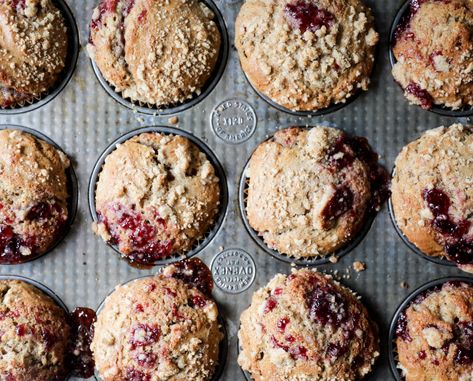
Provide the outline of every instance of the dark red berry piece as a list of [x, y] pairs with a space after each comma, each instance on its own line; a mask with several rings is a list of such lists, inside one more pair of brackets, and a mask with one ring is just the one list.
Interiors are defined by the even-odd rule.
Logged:
[[159, 341], [161, 333], [159, 328], [157, 326], [140, 323], [133, 327], [131, 331], [131, 336], [129, 341], [135, 349], [137, 347], [142, 347], [153, 344]]
[[278, 330], [280, 333], [284, 333], [288, 324], [290, 323], [290, 319], [288, 317], [284, 317], [284, 318], [278, 320], [277, 322], [277, 326]]
[[405, 91], [409, 94], [413, 95], [415, 97], [420, 101], [422, 109], [429, 110], [433, 107], [433, 99], [432, 97], [427, 90], [421, 88], [418, 84], [414, 83], [410, 83], [406, 88]]
[[272, 298], [269, 298], [266, 302], [265, 308], [264, 309], [264, 313], [266, 314], [272, 311], [276, 308], [278, 304], [276, 300]]
[[89, 378], [93, 376], [95, 364], [90, 346], [94, 335], [94, 324], [96, 320], [96, 314], [92, 309], [86, 308], [76, 308], [70, 315], [69, 319], [71, 327], [71, 350], [70, 348], [72, 372], [75, 376], [82, 378]]
[[340, 186], [342, 187], [337, 188], [334, 194], [325, 207], [321, 213], [322, 217], [327, 221], [333, 221], [352, 209], [354, 197], [353, 193], [349, 187], [345, 186]]
[[334, 23], [335, 19], [333, 14], [317, 6], [312, 1], [300, 0], [285, 5], [285, 15], [288, 22], [293, 28], [299, 29], [301, 33], [308, 31], [315, 32], [324, 26], [328, 29]]
[[407, 317], [404, 311], [399, 316], [396, 329], [396, 336], [400, 338], [405, 341], [409, 342], [413, 341], [409, 333]]
[[178, 279], [191, 286], [196, 288], [206, 295], [210, 296], [213, 288], [213, 280], [211, 272], [204, 262], [197, 258], [192, 258], [172, 264], [171, 277]]
[[21, 337], [25, 336], [27, 332], [27, 328], [26, 325], [22, 324], [21, 324], [16, 327], [16, 332], [17, 336]]
[[130, 368], [126, 370], [125, 381], [149, 381], [151, 380], [151, 376], [133, 368]]
[[137, 352], [134, 357], [137, 363], [142, 367], [148, 368], [152, 368], [156, 363], [157, 359], [157, 355], [155, 353], [149, 352]]

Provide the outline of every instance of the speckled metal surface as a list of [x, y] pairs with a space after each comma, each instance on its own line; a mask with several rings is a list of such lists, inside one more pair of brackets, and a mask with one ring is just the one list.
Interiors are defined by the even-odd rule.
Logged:
[[[222, 79], [215, 89], [201, 104], [178, 115], [180, 128], [201, 138], [212, 148], [224, 167], [227, 175], [230, 201], [223, 227], [218, 236], [199, 255], [209, 266], [214, 256], [225, 248], [240, 248], [250, 254], [256, 263], [256, 280], [248, 290], [237, 295], [227, 294], [216, 288], [214, 294], [226, 319], [229, 336], [228, 360], [222, 379], [226, 381], [245, 380], [236, 362], [237, 352], [237, 332], [240, 313], [249, 304], [252, 293], [279, 272], [289, 273], [291, 266], [275, 259], [263, 251], [249, 236], [239, 215], [238, 200], [238, 184], [242, 170], [251, 152], [269, 134], [282, 127], [327, 122], [354, 134], [367, 137], [389, 169], [403, 145], [415, 138], [423, 131], [441, 125], [450, 125], [458, 119], [439, 116], [409, 105], [392, 79], [388, 59], [388, 33], [391, 22], [401, 2], [397, 0], [369, 0], [376, 17], [377, 28], [382, 37], [371, 88], [354, 102], [336, 113], [316, 118], [298, 118], [273, 109], [252, 90], [241, 71], [236, 52], [232, 46], [227, 67]], [[79, 181], [80, 194], [78, 215], [69, 235], [53, 252], [31, 263], [17, 266], [1, 266], [0, 273], [22, 275], [42, 282], [56, 292], [71, 309], [78, 305], [97, 308], [103, 299], [116, 285], [133, 278], [151, 273], [133, 268], [118, 258], [114, 251], [93, 235], [87, 201], [87, 189], [89, 176], [100, 153], [117, 137], [136, 128], [151, 125], [168, 125], [168, 118], [141, 115], [121, 106], [105, 93], [96, 79], [84, 47], [88, 37], [88, 25], [96, 0], [68, 0], [79, 27], [82, 46], [77, 70], [71, 83], [54, 101], [35, 111], [23, 115], [0, 116], [0, 123], [19, 124], [39, 130], [57, 142], [72, 158]], [[382, 355], [369, 379], [383, 381], [392, 379], [388, 366], [386, 351], [388, 328], [392, 315], [409, 291], [426, 282], [449, 275], [464, 275], [459, 269], [434, 264], [412, 253], [396, 234], [385, 207], [377, 217], [368, 235], [358, 247], [335, 264], [320, 266], [321, 270], [345, 274], [355, 260], [367, 263], [367, 271], [357, 274], [351, 270], [351, 278], [341, 280], [360, 294], [379, 325], [382, 342]], [[255, 108], [258, 121], [256, 131], [249, 140], [241, 144], [227, 144], [215, 135], [210, 124], [211, 113], [215, 106], [228, 99], [243, 99]], [[215, 0], [224, 15], [231, 41], [235, 38], [233, 24], [242, 2], [231, 0]], [[410, 289], [400, 288], [401, 282], [409, 283]]]

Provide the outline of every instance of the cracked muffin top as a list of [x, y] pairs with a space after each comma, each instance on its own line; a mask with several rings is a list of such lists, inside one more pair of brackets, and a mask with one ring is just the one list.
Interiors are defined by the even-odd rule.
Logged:
[[139, 279], [118, 287], [106, 300], [103, 308], [98, 314], [92, 346], [97, 370], [104, 381], [158, 381], [162, 380], [177, 381], [210, 381], [218, 363], [220, 342], [223, 337], [218, 324], [218, 310], [215, 302], [211, 299], [212, 277], [205, 265], [196, 258], [166, 267], [161, 275]]
[[404, 147], [395, 162], [395, 172], [392, 184], [392, 202], [394, 215], [398, 226], [406, 237], [425, 254], [435, 257], [446, 258], [458, 264], [463, 270], [473, 272], [473, 266], [473, 131], [471, 127], [455, 124], [448, 128], [441, 127], [426, 132], [418, 139]]
[[12, 264], [25, 262], [48, 251], [56, 242], [64, 231], [68, 217], [68, 197], [66, 172], [70, 164], [65, 154], [44, 141], [24, 132], [6, 129], [0, 131], [0, 208], [0, 264]]
[[318, 126], [310, 129], [299, 127], [295, 127], [278, 131], [271, 139], [261, 144], [252, 155], [247, 172], [248, 182], [248, 189], [246, 211], [250, 225], [261, 235], [267, 245], [283, 254], [297, 258], [324, 256], [331, 254], [351, 241], [364, 224], [369, 213], [378, 210], [388, 196], [388, 174], [378, 163], [378, 156], [371, 148], [365, 138], [350, 137], [341, 131], [333, 128]]
[[446, 106], [453, 109], [457, 109], [467, 106], [473, 106], [473, 0], [411, 0], [409, 12], [402, 20], [395, 33], [393, 51], [397, 61], [392, 70], [394, 78], [404, 90], [405, 95], [410, 102], [420, 106], [425, 109], [431, 109], [433, 105]]
[[346, 381], [357, 380], [369, 373], [375, 360], [379, 355], [379, 346], [376, 326], [370, 319], [366, 310], [353, 292], [334, 281], [330, 277], [308, 269], [295, 270], [288, 276], [280, 274], [273, 278], [266, 287], [259, 290], [253, 295], [251, 306], [242, 313], [239, 335], [241, 350], [238, 360], [241, 367], [250, 373], [255, 381], [272, 380], [310, 380], [327, 381], [331, 380]]
[[241, 9], [236, 22], [236, 44], [243, 70], [251, 83], [257, 90], [281, 106], [297, 111], [316, 111], [337, 103], [343, 103], [361, 89], [367, 91], [374, 62], [375, 47], [378, 41], [378, 35], [373, 28], [373, 20], [370, 9], [359, 0], [286, 0], [282, 1], [262, 0], [246, 0]]
[[125, 98], [156, 106], [166, 106], [184, 102], [199, 93], [212, 74], [218, 58], [221, 42], [220, 32], [214, 20], [215, 16], [209, 8], [198, 0], [102, 0], [93, 13], [88, 50], [91, 57], [96, 63], [105, 79]]
[[0, 107], [4, 108], [34, 100], [52, 88], [58, 81], [59, 77], [65, 66], [68, 46], [68, 36], [64, 18], [61, 13], [53, 4], [52, 0], [2, 0], [0, 4], [0, 22], [2, 26], [0, 30]]
[[70, 330], [67, 320], [66, 312], [48, 296], [35, 287], [23, 281], [11, 280], [0, 280], [0, 330], [1, 334], [0, 347], [0, 379], [8, 381], [35, 381], [63, 381], [68, 373], [66, 355], [70, 337]]
[[203, 152], [189, 140], [181, 136], [167, 135], [156, 133], [143, 133], [119, 145], [106, 159], [98, 179], [96, 191], [96, 208], [98, 216], [98, 223], [94, 225], [94, 230], [107, 242], [118, 245], [120, 252], [130, 261], [142, 264], [151, 264], [158, 260], [186, 252], [212, 228], [219, 210], [220, 190], [219, 180], [216, 176], [214, 168]]
[[473, 376], [473, 289], [470, 283], [456, 282], [447, 282], [442, 285], [426, 291], [415, 298], [406, 310], [402, 312], [398, 320], [396, 331], [396, 344], [398, 356], [398, 365], [407, 381], [462, 381], [471, 380]]

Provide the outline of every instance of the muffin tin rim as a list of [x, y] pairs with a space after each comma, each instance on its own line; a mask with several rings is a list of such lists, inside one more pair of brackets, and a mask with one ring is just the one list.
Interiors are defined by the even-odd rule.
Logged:
[[177, 253], [154, 262], [153, 264], [141, 264], [138, 262], [132, 262], [120, 252], [117, 245], [112, 245], [99, 237], [97, 237], [110, 247], [119, 255], [120, 259], [124, 259], [130, 266], [149, 268], [171, 264], [184, 259], [188, 259], [198, 254], [208, 247], [216, 237], [221, 230], [228, 212], [229, 196], [228, 182], [224, 166], [221, 163], [217, 156], [207, 144], [190, 132], [172, 127], [161, 125], [141, 127], [125, 133], [112, 141], [98, 157], [89, 178], [87, 201], [90, 215], [94, 223], [98, 221], [98, 218], [95, 203], [95, 197], [96, 187], [104, 164], [107, 157], [116, 150], [117, 146], [134, 137], [144, 133], [159, 133], [167, 135], [172, 135], [181, 136], [187, 139], [191, 142], [198, 148], [200, 152], [204, 153], [214, 169], [220, 185], [220, 200], [219, 209], [212, 226], [194, 245], [190, 250], [184, 253]]
[[[211, 298], [214, 302], [217, 308], [218, 312], [218, 323], [221, 328], [221, 332], [224, 336], [219, 345], [219, 364], [215, 371], [215, 372], [210, 381], [219, 381], [223, 374], [227, 363], [229, 343], [228, 332], [225, 318], [222, 313], [218, 303], [211, 294]], [[119, 284], [114, 287], [103, 299], [100, 303], [96, 310], [95, 309], [97, 318], [101, 312], [108, 298], [115, 292], [118, 287], [122, 287], [133, 282], [138, 281], [144, 279], [156, 277], [159, 273], [154, 274], [142, 275], [126, 281]], [[94, 378], [98, 381], [104, 381], [100, 376], [98, 371], [94, 365]]]
[[183, 102], [180, 102], [175, 105], [166, 105], [161, 108], [158, 106], [149, 107], [144, 104], [140, 106], [139, 101], [135, 101], [123, 97], [104, 77], [95, 61], [89, 57], [93, 71], [99, 83], [104, 90], [114, 101], [132, 111], [146, 115], [157, 116], [166, 116], [179, 114], [196, 106], [207, 98], [215, 89], [222, 79], [228, 63], [230, 52], [230, 40], [227, 25], [224, 17], [219, 8], [213, 0], [199, 0], [209, 7], [215, 16], [214, 21], [221, 35], [221, 42], [218, 60], [210, 76], [201, 88], [201, 92], [198, 96], [194, 91], [191, 98]]
[[49, 248], [43, 253], [39, 255], [34, 255], [30, 258], [18, 263], [1, 263], [0, 265], [9, 266], [18, 266], [35, 261], [51, 253], [63, 242], [70, 232], [77, 216], [78, 210], [80, 187], [79, 189], [78, 179], [74, 169], [71, 157], [54, 141], [46, 135], [29, 127], [12, 124], [0, 124], [0, 131], [7, 130], [15, 130], [27, 133], [33, 136], [34, 138], [39, 139], [45, 142], [61, 152], [70, 160], [70, 165], [66, 170], [67, 186], [69, 195], [67, 200], [68, 216], [64, 230]]
[[38, 109], [52, 102], [67, 86], [71, 81], [77, 67], [78, 60], [81, 47], [80, 44], [79, 30], [73, 12], [65, 0], [52, 0], [53, 4], [58, 8], [64, 18], [67, 28], [68, 26], [69, 43], [68, 52], [66, 58], [65, 66], [59, 77], [57, 83], [48, 90], [38, 97], [38, 99], [33, 99], [30, 104], [28, 101], [24, 106], [14, 106], [11, 108], [0, 108], [0, 115], [17, 115], [27, 113]]
[[249, 222], [246, 211], [245, 192], [248, 188], [248, 178], [247, 173], [250, 161], [258, 147], [262, 144], [272, 139], [277, 132], [290, 128], [300, 128], [308, 130], [323, 127], [333, 128], [349, 136], [356, 136], [355, 134], [351, 134], [340, 128], [329, 125], [319, 124], [302, 126], [292, 125], [286, 126], [271, 133], [263, 141], [259, 142], [251, 153], [242, 170], [238, 184], [238, 200], [240, 215], [246, 230], [254, 242], [267, 254], [278, 260], [288, 264], [293, 264], [298, 266], [313, 267], [330, 264], [330, 258], [334, 256], [339, 260], [353, 251], [362, 243], [371, 229], [374, 222], [379, 211], [370, 213], [366, 216], [363, 225], [353, 238], [345, 243], [346, 244], [334, 252], [323, 256], [319, 256], [311, 258], [297, 258], [283, 254], [274, 249], [270, 249], [255, 229], [252, 228]]
[[458, 281], [470, 284], [473, 288], [473, 278], [465, 276], [448, 276], [429, 281], [418, 287], [405, 297], [396, 309], [389, 324], [388, 339], [388, 360], [391, 373], [396, 381], [405, 381], [405, 379], [399, 371], [397, 366], [398, 362], [395, 357], [396, 347], [395, 343], [396, 337], [396, 332], [397, 324], [400, 314], [407, 309], [415, 298], [423, 292], [433, 288], [436, 286], [445, 284], [445, 283]]
[[[389, 35], [388, 52], [389, 62], [392, 70], [396, 61], [393, 50], [393, 44], [395, 40], [395, 33], [399, 24], [403, 19], [408, 11], [412, 0], [407, 0], [399, 7], [398, 11], [397, 11], [389, 29]], [[441, 116], [452, 117], [466, 117], [473, 116], [473, 106], [470, 106], [469, 109], [464, 107], [458, 110], [454, 110], [445, 106], [437, 105], [434, 104], [430, 110], [424, 110]], [[422, 108], [418, 105], [413, 105], [419, 108]], [[402, 92], [404, 93], [404, 90], [401, 88]], [[404, 99], [405, 97], [403, 93], [403, 95]], [[408, 101], [407, 99], [404, 100]]]

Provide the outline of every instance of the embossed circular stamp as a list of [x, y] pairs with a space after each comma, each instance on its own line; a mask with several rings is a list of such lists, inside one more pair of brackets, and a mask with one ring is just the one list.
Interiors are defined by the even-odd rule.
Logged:
[[230, 99], [221, 103], [214, 108], [211, 115], [211, 127], [215, 134], [221, 139], [227, 143], [232, 144], [239, 144], [245, 142], [252, 136], [256, 129], [257, 121], [256, 113], [251, 105], [245, 101], [238, 99]]
[[216, 255], [213, 260], [211, 266], [212, 273], [215, 284], [222, 290], [231, 294], [238, 294], [248, 289], [255, 280], [256, 270], [255, 264], [251, 256], [243, 250], [233, 248], [235, 249], [228, 249]]

